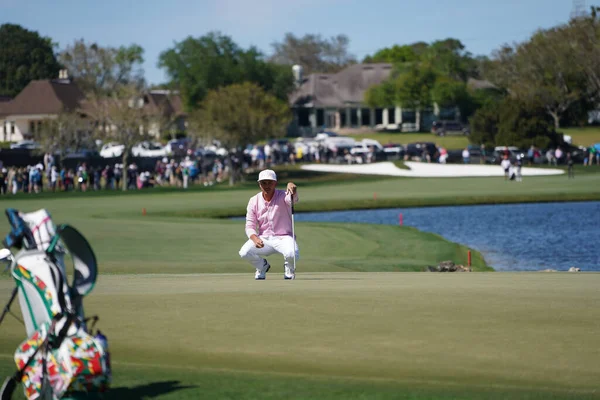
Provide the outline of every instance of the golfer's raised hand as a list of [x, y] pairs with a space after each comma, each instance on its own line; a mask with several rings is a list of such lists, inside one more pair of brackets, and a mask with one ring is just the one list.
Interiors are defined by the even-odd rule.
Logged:
[[297, 187], [293, 182], [289, 182], [287, 185], [286, 193], [293, 195], [296, 194]]

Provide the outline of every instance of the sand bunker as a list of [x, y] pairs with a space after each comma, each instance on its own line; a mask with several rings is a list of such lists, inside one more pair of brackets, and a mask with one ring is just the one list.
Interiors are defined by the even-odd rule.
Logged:
[[[306, 170], [324, 172], [330, 172], [360, 174], [393, 176], [410, 177], [500, 177], [504, 176], [504, 170], [498, 165], [482, 165], [444, 164], [412, 162], [404, 162], [409, 170], [396, 167], [392, 162], [381, 162], [379, 163], [349, 165], [327, 164], [314, 164], [304, 165], [300, 168]], [[522, 172], [523, 177], [530, 176], [557, 175], [566, 173], [559, 169], [523, 167]]]

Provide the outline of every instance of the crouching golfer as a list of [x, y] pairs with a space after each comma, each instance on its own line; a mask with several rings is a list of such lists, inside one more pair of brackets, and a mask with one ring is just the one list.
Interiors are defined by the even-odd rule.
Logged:
[[277, 253], [284, 256], [284, 279], [295, 279], [294, 257], [298, 257], [298, 247], [292, 235], [293, 230], [292, 223], [291, 202], [297, 203], [298, 199], [297, 188], [294, 183], [288, 182], [286, 191], [276, 189], [277, 179], [275, 172], [268, 169], [260, 172], [258, 182], [261, 192], [250, 198], [247, 208], [245, 231], [249, 239], [242, 247], [239, 252], [240, 256], [250, 262], [256, 269], [255, 280], [264, 280], [270, 265], [264, 257]]

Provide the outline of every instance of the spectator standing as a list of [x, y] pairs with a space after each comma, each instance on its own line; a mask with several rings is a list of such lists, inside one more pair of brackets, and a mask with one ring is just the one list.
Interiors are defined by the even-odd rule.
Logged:
[[534, 162], [534, 155], [535, 149], [533, 145], [529, 148], [529, 149], [527, 153], [528, 160], [530, 167]]
[[102, 171], [101, 171], [100, 167], [94, 167], [93, 171], [94, 179], [94, 190], [100, 190], [101, 188], [101, 175]]
[[597, 151], [594, 145], [590, 145], [588, 153], [589, 153], [589, 159], [588, 163], [589, 166], [593, 165], [594, 158], [598, 158], [599, 154], [598, 156]]
[[563, 152], [561, 148], [560, 147], [556, 147], [558, 148], [555, 151], [555, 165], [562, 163]]
[[57, 170], [56, 165], [52, 165], [50, 171], [49, 183], [50, 189], [53, 193], [54, 192], [56, 191], [56, 187], [59, 175]]
[[465, 164], [469, 164], [470, 162], [470, 153], [467, 147], [463, 149], [462, 153], [463, 163]]
[[8, 173], [7, 180], [9, 187], [9, 191], [13, 193], [11, 194], [16, 194], [16, 193], [18, 189], [16, 178], [16, 169], [14, 166], [9, 169]]
[[552, 165], [554, 161], [554, 152], [551, 148], [547, 150], [546, 154], [546, 158], [548, 162], [548, 165]]
[[123, 172], [121, 167], [120, 164], [115, 164], [113, 172], [114, 174], [115, 188], [120, 188], [120, 184], [122, 177]]
[[60, 182], [60, 186], [63, 191], [66, 191], [67, 189], [67, 172], [65, 167], [62, 167], [60, 173], [59, 172]]
[[7, 190], [8, 184], [7, 185], [8, 179], [8, 171], [6, 168], [2, 167], [0, 169], [0, 194], [3, 195], [7, 194]]
[[270, 144], [268, 142], [264, 147], [265, 165], [268, 167], [270, 167], [272, 163], [273, 159], [272, 158], [272, 148]]
[[523, 163], [521, 155], [517, 155], [516, 160], [516, 181], [518, 182], [522, 182], [522, 165]]
[[440, 155], [438, 161], [442, 164], [446, 164], [448, 156], [448, 154], [447, 150], [443, 147], [440, 146], [438, 151]]
[[33, 168], [31, 166], [27, 166], [27, 168], [21, 168], [21, 172], [20, 175], [21, 179], [19, 187], [21, 188], [24, 193], [29, 193], [30, 191], [30, 180], [29, 176], [31, 168]]
[[29, 179], [30, 183], [30, 193], [32, 192], [39, 193], [41, 189], [42, 181], [42, 174], [40, 170], [37, 166], [35, 166], [30, 169]]
[[566, 161], [568, 169], [568, 178], [573, 180], [574, 176], [573, 163], [573, 159], [570, 152], [568, 152], [566, 157]]
[[480, 164], [485, 164], [486, 154], [485, 144], [481, 144], [480, 149], [481, 156], [480, 157]]
[[511, 167], [511, 163], [508, 157], [509, 156], [504, 155], [504, 157], [502, 161], [501, 162], [501, 166], [504, 172], [505, 181], [509, 179], [509, 172]]
[[85, 192], [87, 189], [88, 180], [89, 178], [86, 164], [84, 163], [83, 163], [78, 170], [77, 175], [79, 186], [79, 190]]

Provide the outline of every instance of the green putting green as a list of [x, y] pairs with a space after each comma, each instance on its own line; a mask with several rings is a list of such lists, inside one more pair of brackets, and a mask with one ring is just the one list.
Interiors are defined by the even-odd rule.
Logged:
[[[600, 274], [536, 273], [299, 273], [296, 281], [284, 281], [280, 272], [269, 272], [266, 281], [254, 281], [251, 274], [130, 275], [102, 276], [94, 293], [86, 300], [86, 312], [101, 315], [100, 325], [109, 338], [115, 370], [114, 387], [122, 397], [153, 387], [168, 391], [157, 398], [587, 398], [593, 398], [598, 388], [600, 337], [598, 333], [600, 317]], [[7, 373], [11, 368], [10, 354], [23, 338], [24, 328], [10, 317], [2, 327], [0, 371]], [[7, 292], [11, 282], [1, 281], [0, 290]]]
[[[599, 397], [600, 365], [600, 273], [415, 273], [446, 259], [466, 265], [468, 248], [409, 227], [356, 224], [295, 223], [301, 252], [296, 281], [283, 281], [283, 268], [274, 256], [267, 281], [253, 281], [253, 269], [239, 258], [238, 251], [245, 240], [243, 222], [209, 217], [243, 215], [248, 198], [259, 190], [251, 183], [237, 188], [219, 187], [189, 191], [153, 191], [128, 195], [84, 194], [7, 197], [1, 205], [26, 211], [47, 208], [57, 223], [69, 223], [85, 234], [97, 254], [100, 271], [97, 287], [85, 301], [86, 313], [100, 315], [100, 328], [108, 335], [114, 366], [114, 388], [107, 398], [128, 399], [529, 399], [590, 399]], [[359, 178], [285, 170], [280, 172], [281, 185], [290, 178], [298, 183], [301, 199], [296, 211], [387, 206], [600, 198], [600, 174], [587, 174], [569, 182], [566, 177], [530, 178], [520, 185], [493, 178], [419, 179]], [[0, 374], [7, 375], [13, 370], [12, 353], [24, 337], [24, 328], [9, 316], [0, 327]], [[0, 302], [9, 297], [12, 282], [5, 277], [0, 280]], [[491, 271], [479, 253], [472, 252], [475, 271]], [[0, 232], [8, 232], [7, 220], [0, 218]]]

